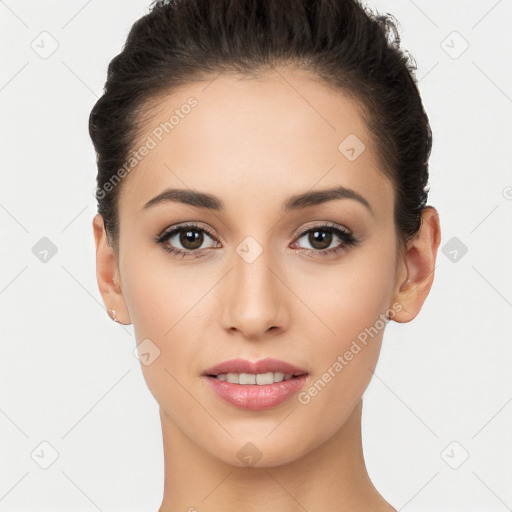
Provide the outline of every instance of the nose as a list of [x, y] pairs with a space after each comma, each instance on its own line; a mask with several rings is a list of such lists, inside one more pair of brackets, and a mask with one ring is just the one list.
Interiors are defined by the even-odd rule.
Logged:
[[225, 298], [222, 302], [222, 319], [223, 327], [232, 333], [237, 333], [244, 339], [255, 341], [263, 339], [272, 333], [282, 331], [285, 327], [285, 299], [283, 292], [286, 288], [274, 267], [269, 251], [264, 250], [253, 260], [250, 253], [256, 248], [251, 246], [248, 252], [240, 251], [233, 255], [232, 263], [233, 267], [224, 281], [222, 292]]

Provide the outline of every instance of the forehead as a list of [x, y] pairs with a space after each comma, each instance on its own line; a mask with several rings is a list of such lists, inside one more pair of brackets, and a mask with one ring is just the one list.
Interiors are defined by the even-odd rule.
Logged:
[[196, 82], [182, 86], [157, 101], [148, 109], [134, 151], [147, 146], [134, 169], [124, 182], [119, 204], [120, 210], [140, 211], [145, 203], [166, 188], [192, 188], [226, 198], [225, 202], [241, 208], [249, 200], [267, 202], [274, 199], [280, 202], [289, 195], [311, 189], [339, 185], [352, 188], [388, 208], [391, 203], [392, 189], [379, 168], [378, 159], [368, 129], [360, 115], [358, 104], [341, 92], [328, 88], [311, 74], [285, 69], [276, 69], [256, 78], [238, 75], [219, 75], [207, 81]]

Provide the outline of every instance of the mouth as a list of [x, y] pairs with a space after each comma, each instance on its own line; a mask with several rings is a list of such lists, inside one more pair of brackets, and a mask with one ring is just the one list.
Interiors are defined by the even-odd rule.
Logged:
[[239, 358], [223, 362], [212, 367], [203, 372], [205, 376], [235, 384], [246, 385], [267, 385], [287, 381], [302, 376], [309, 375], [308, 371], [285, 361], [271, 358], [264, 359], [254, 362], [245, 359]]
[[[295, 372], [287, 373], [283, 371], [264, 371], [260, 370], [254, 371], [234, 371], [230, 372], [225, 370], [206, 371], [203, 375], [209, 387], [216, 396], [234, 408], [256, 411], [272, 409], [289, 400], [299, 392], [306, 384], [310, 377], [308, 372], [295, 368]], [[286, 365], [286, 372], [290, 372], [291, 365]], [[242, 363], [247, 366], [246, 362]]]
[[264, 373], [259, 373], [255, 374], [251, 373], [223, 373], [207, 375], [209, 377], [235, 384], [246, 385], [268, 385], [297, 378], [302, 375], [308, 375], [307, 373], [287, 374], [280, 372], [268, 372]]

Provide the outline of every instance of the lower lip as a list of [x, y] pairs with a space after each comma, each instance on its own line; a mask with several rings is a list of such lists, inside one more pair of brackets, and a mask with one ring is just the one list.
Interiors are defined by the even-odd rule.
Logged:
[[282, 382], [265, 385], [244, 385], [227, 382], [214, 377], [207, 376], [208, 381], [215, 394], [228, 403], [236, 407], [249, 410], [263, 410], [272, 408], [277, 406], [293, 396], [301, 389], [308, 379], [308, 375], [306, 374]]

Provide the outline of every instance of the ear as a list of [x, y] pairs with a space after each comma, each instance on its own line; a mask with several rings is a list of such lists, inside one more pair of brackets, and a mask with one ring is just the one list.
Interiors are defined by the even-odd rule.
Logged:
[[408, 243], [399, 266], [397, 285], [394, 296], [394, 301], [402, 306], [402, 309], [396, 312], [392, 319], [400, 323], [405, 323], [414, 319], [420, 311], [430, 291], [434, 278], [434, 272], [437, 253], [441, 238], [440, 222], [437, 210], [431, 206], [423, 208], [420, 229]]
[[98, 286], [107, 310], [115, 310], [117, 322], [127, 325], [131, 323], [129, 312], [122, 291], [122, 286], [116, 258], [114, 250], [108, 241], [104, 226], [103, 217], [98, 212], [93, 219], [93, 230], [96, 248], [96, 274]]

